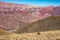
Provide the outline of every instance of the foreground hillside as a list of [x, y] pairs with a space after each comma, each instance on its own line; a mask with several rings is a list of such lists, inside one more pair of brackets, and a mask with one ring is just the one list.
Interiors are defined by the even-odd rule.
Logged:
[[6, 35], [0, 36], [0, 40], [60, 40], [60, 30], [55, 30], [57, 31], [50, 31], [42, 32], [30, 33], [19, 34], [11, 35]]
[[30, 33], [35, 32], [47, 31], [56, 30], [60, 30], [60, 16], [52, 16], [47, 18], [46, 18], [42, 20], [40, 20], [31, 24], [30, 24], [26, 27], [21, 30], [19, 29], [15, 32], [17, 33], [28, 33], [32, 32]]
[[16, 33], [9, 32], [5, 30], [1, 29], [0, 30], [0, 36], [3, 35], [12, 35]]

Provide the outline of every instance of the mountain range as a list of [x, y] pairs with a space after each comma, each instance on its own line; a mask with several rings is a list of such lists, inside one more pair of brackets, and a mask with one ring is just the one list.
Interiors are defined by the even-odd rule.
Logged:
[[[15, 31], [19, 29], [21, 30], [27, 26], [27, 25], [37, 21], [40, 20], [42, 20], [50, 16], [59, 15], [60, 15], [60, 6], [44, 6], [46, 7], [40, 6], [35, 6], [24, 4], [16, 4], [10, 3], [0, 2], [0, 28], [6, 30], [15, 32], [13, 31]], [[50, 20], [51, 20], [51, 19], [50, 18]]]

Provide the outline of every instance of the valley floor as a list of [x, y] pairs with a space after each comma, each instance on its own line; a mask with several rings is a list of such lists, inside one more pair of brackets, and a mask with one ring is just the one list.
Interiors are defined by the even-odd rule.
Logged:
[[55, 30], [57, 31], [50, 31], [42, 32], [30, 33], [19, 34], [9, 35], [4, 35], [0, 36], [0, 40], [60, 40], [60, 30]]

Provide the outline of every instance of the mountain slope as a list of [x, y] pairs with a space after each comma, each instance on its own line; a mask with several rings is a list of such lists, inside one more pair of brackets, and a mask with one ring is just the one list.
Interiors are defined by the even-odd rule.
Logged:
[[20, 33], [25, 33], [34, 32], [47, 31], [56, 30], [60, 30], [60, 16], [52, 16], [47, 18], [46, 18], [42, 20], [40, 20], [31, 24], [30, 24], [23, 29], [21, 30], [19, 29], [15, 32]]
[[37, 8], [39, 7], [35, 8], [37, 7], [28, 7], [29, 5], [22, 4], [18, 4], [8, 3], [0, 2], [0, 28], [3, 29], [10, 31], [15, 31], [20, 27], [21, 30], [23, 28], [30, 23], [34, 22], [40, 19], [42, 19], [49, 16], [50, 15], [44, 16], [46, 15], [41, 15], [40, 17], [40, 13], [41, 14]]
[[11, 35], [16, 33], [9, 32], [5, 30], [1, 29], [0, 30], [0, 36], [3, 35]]
[[0, 28], [6, 30], [15, 32], [13, 31], [16, 31], [20, 26], [20, 29], [22, 29], [28, 25], [29, 24], [35, 22], [39, 20], [41, 20], [52, 15], [60, 15], [60, 6], [55, 6], [57, 7], [51, 6], [42, 7], [44, 6], [40, 7], [38, 7], [34, 6], [34, 7], [30, 5], [24, 4], [18, 4], [10, 3], [0, 2]]

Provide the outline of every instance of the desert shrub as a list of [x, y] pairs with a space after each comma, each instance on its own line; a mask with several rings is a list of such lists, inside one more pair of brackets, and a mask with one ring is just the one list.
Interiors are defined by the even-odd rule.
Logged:
[[56, 40], [60, 40], [60, 39], [56, 39]]

